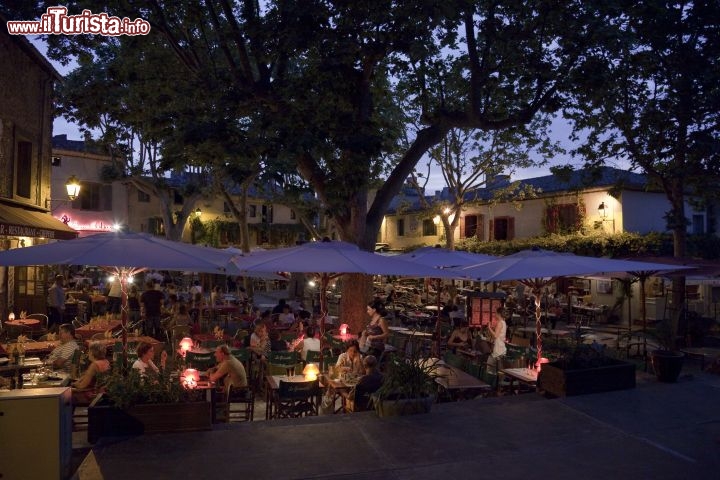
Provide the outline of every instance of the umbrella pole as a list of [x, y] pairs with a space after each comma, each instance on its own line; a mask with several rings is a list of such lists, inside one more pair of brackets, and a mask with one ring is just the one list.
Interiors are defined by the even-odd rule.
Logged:
[[329, 276], [326, 272], [321, 275], [320, 290], [321, 288], [320, 297], [320, 337], [321, 345], [319, 357], [320, 369], [322, 369], [324, 362], [322, 343], [324, 339], [325, 329], [325, 320], [327, 313], [327, 301], [326, 292], [329, 282]]
[[440, 357], [441, 317], [440, 315], [441, 311], [441, 279], [436, 279], [437, 285], [437, 307], [438, 307], [436, 320], [435, 333], [435, 339], [433, 343], [433, 357]]
[[127, 291], [127, 271], [124, 269], [119, 269], [118, 275], [121, 286], [121, 317], [122, 339], [122, 370], [123, 372], [127, 370], [127, 361], [128, 357], [127, 346], [128, 342], [127, 337], [128, 304]]
[[536, 365], [536, 369], [538, 372], [541, 370], [542, 354], [542, 333], [541, 310], [540, 294], [541, 292], [539, 288], [533, 288], [535, 307], [536, 333], [537, 360]]
[[645, 370], [647, 373], [647, 348], [646, 325], [646, 307], [645, 302], [646, 298], [645, 289], [645, 283], [647, 279], [647, 275], [642, 275], [639, 277], [640, 287], [640, 302], [641, 316], [643, 328], [643, 354], [645, 365]]

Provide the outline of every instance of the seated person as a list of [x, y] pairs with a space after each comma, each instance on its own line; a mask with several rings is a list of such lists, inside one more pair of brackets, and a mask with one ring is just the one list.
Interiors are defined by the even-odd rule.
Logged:
[[60, 369], [70, 373], [72, 366], [72, 359], [76, 350], [79, 350], [79, 346], [75, 340], [75, 330], [73, 325], [69, 323], [60, 325], [58, 333], [60, 343], [50, 354], [45, 363], [50, 365], [55, 369]]
[[[371, 394], [377, 391], [383, 385], [383, 375], [378, 371], [377, 367], [378, 361], [374, 355], [368, 355], [363, 359], [363, 363], [365, 374], [359, 380], [356, 386], [348, 392], [343, 394], [345, 397], [347, 411], [359, 411], [368, 409], [368, 404]], [[357, 404], [354, 402], [362, 402], [362, 404]]]
[[295, 315], [291, 311], [290, 305], [286, 304], [283, 307], [283, 312], [278, 315], [278, 321], [280, 326], [291, 326], [295, 321]]
[[267, 327], [265, 323], [260, 322], [256, 324], [254, 331], [250, 337], [250, 348], [253, 353], [262, 358], [266, 358], [271, 350], [271, 346]]
[[[157, 374], [160, 371], [157, 365], [153, 363], [154, 351], [153, 346], [149, 343], [143, 342], [138, 345], [137, 350], [138, 359], [133, 363], [132, 368], [138, 370], [141, 375], [145, 375], [148, 369]], [[167, 356], [167, 352], [163, 350], [161, 356], [161, 366], [164, 370], [166, 366]]]
[[447, 346], [454, 351], [458, 348], [470, 348], [472, 345], [472, 340], [469, 329], [467, 320], [461, 320], [459, 326], [454, 329], [451, 334], [448, 340]]
[[246, 372], [243, 363], [232, 355], [227, 345], [219, 345], [215, 351], [215, 357], [218, 365], [208, 370], [210, 382], [217, 382], [223, 379], [223, 383], [226, 389], [231, 385], [238, 387], [245, 387], [248, 385]]
[[287, 342], [281, 339], [281, 334], [277, 330], [273, 330], [269, 332], [270, 346], [271, 351], [287, 351], [288, 347]]
[[321, 347], [320, 339], [315, 338], [315, 330], [313, 326], [306, 327], [305, 336], [302, 341], [298, 342], [294, 349], [301, 352], [301, 359], [305, 362], [307, 355], [307, 351], [311, 350], [316, 351], [320, 351]]
[[192, 323], [192, 319], [188, 311], [187, 305], [181, 302], [177, 308], [177, 312], [170, 318], [165, 328], [169, 330], [177, 326], [190, 326]]
[[105, 345], [99, 342], [91, 342], [88, 352], [90, 364], [79, 380], [71, 384], [73, 403], [77, 405], [82, 405], [89, 404], [98, 393], [96, 388], [97, 378], [98, 374], [105, 373], [110, 370], [110, 363], [106, 358], [106, 349]]
[[342, 372], [357, 375], [362, 375], [365, 371], [359, 349], [359, 342], [356, 340], [351, 340], [346, 343], [346, 351], [340, 354], [337, 361], [336, 366], [340, 368]]

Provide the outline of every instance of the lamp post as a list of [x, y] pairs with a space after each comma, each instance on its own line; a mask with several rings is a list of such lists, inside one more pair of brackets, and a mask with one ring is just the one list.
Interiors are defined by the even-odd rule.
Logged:
[[79, 179], [75, 175], [71, 175], [66, 182], [65, 186], [67, 195], [67, 198], [62, 198], [58, 199], [48, 198], [45, 201], [45, 208], [49, 209], [52, 202], [70, 202], [75, 200], [79, 195], [81, 188], [81, 184]]

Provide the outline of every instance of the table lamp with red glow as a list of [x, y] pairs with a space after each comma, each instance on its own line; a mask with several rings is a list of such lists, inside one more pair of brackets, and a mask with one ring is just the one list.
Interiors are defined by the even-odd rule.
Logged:
[[8, 316], [8, 321], [13, 321], [15, 320], [15, 316], [14, 312], [10, 312]]
[[198, 370], [190, 368], [183, 370], [181, 377], [181, 383], [185, 388], [189, 389], [193, 389], [197, 387], [200, 379], [200, 375]]
[[186, 356], [187, 351], [189, 351], [193, 346], [193, 342], [192, 338], [187, 337], [182, 338], [179, 343], [180, 353], [184, 359], [185, 355]]

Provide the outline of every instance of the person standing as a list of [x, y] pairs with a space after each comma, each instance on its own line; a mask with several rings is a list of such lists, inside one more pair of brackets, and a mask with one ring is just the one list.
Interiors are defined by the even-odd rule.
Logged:
[[382, 301], [376, 300], [368, 304], [367, 309], [367, 313], [370, 317], [370, 321], [363, 332], [362, 336], [368, 354], [373, 355], [377, 358], [380, 358], [385, 348], [385, 341], [389, 334], [388, 326], [384, 316], [387, 314]]
[[147, 289], [140, 295], [140, 301], [145, 321], [146, 334], [157, 339], [161, 339], [160, 322], [162, 311], [162, 306], [164, 299], [164, 295], [161, 291], [154, 289], [154, 282], [150, 281], [147, 284]]
[[494, 367], [496, 372], [498, 370], [501, 359], [506, 353], [506, 341], [507, 325], [504, 316], [504, 311], [503, 307], [498, 307], [495, 313], [495, 326], [491, 325], [489, 328], [489, 332], [493, 340], [493, 346], [492, 351], [488, 359], [488, 366]]
[[109, 312], [114, 315], [119, 314], [121, 310], [121, 296], [122, 298], [121, 282], [119, 278], [114, 278], [111, 283], [107, 297], [107, 308]]
[[65, 307], [65, 293], [63, 285], [64, 279], [63, 275], [56, 275], [54, 283], [48, 290], [48, 309], [49, 313], [48, 318], [48, 328], [54, 330], [54, 326], [58, 326], [63, 323], [63, 319]]

